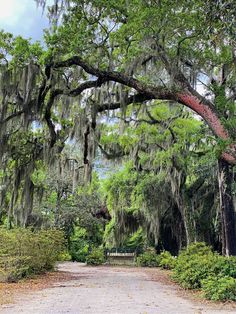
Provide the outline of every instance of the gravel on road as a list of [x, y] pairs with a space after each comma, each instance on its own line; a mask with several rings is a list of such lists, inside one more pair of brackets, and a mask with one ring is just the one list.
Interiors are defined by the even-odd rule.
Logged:
[[71, 313], [76, 314], [182, 314], [219, 314], [236, 313], [236, 309], [224, 307], [223, 305], [217, 306], [194, 300], [180, 294], [177, 286], [168, 281], [167, 275], [163, 275], [163, 271], [156, 269], [150, 269], [130, 267], [116, 267], [112, 266], [90, 267], [78, 263], [66, 262], [58, 265], [58, 270], [68, 273], [68, 281], [54, 282], [50, 288], [30, 292], [26, 294], [19, 294], [15, 299], [15, 303], [2, 305], [0, 308], [0, 313], [5, 314], [16, 314], [20, 313], [27, 314]]

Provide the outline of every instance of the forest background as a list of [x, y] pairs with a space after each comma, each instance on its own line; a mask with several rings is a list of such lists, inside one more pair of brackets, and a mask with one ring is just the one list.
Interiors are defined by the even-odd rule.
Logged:
[[[166, 249], [176, 256], [182, 248], [196, 242], [205, 242], [224, 255], [236, 255], [235, 201], [236, 127], [235, 98], [236, 57], [235, 44], [235, 5], [233, 1], [140, 1], [74, 1], [57, 1], [47, 9], [51, 24], [44, 32], [44, 42], [33, 41], [4, 31], [0, 31], [1, 93], [0, 132], [1, 150], [0, 154], [1, 206], [0, 218], [3, 229], [28, 228], [35, 231], [55, 228], [63, 230], [71, 256], [74, 260], [84, 261], [92, 248], [102, 246], [108, 249], [121, 249], [141, 252], [152, 246], [158, 253]], [[47, 13], [45, 1], [37, 2]]]

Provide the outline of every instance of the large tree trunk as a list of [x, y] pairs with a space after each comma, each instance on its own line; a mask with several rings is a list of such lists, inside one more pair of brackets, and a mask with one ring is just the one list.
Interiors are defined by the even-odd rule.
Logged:
[[233, 171], [233, 167], [221, 158], [218, 162], [219, 170], [218, 176], [220, 197], [221, 216], [222, 226], [222, 253], [227, 256], [233, 255], [236, 256], [236, 235], [235, 216], [234, 207], [233, 190], [232, 192], [233, 186], [233, 182], [234, 178]]

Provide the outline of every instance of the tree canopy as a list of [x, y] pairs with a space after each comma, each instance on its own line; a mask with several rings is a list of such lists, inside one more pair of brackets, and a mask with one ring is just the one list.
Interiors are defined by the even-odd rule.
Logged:
[[[79, 205], [76, 194], [81, 185], [91, 180], [92, 170], [101, 162], [102, 156], [121, 164], [105, 185], [104, 200], [98, 202], [105, 202], [113, 216], [109, 227], [119, 236], [127, 231], [132, 233], [142, 227], [147, 237], [157, 245], [161, 234], [166, 247], [175, 240], [176, 251], [199, 237], [219, 248], [221, 241], [224, 254], [236, 254], [234, 210], [234, 166], [236, 162], [236, 118], [235, 19], [236, 7], [233, 1], [180, 1], [160, 0], [106, 1], [73, 1], [58, 1], [50, 8], [51, 26], [44, 34], [45, 45], [34, 43], [19, 36], [15, 37], [5, 31], [0, 32], [0, 90], [1, 105], [0, 110], [1, 169], [8, 169], [1, 172], [2, 207], [8, 214], [9, 221], [14, 220], [24, 226], [28, 225], [37, 201], [39, 209], [44, 195], [54, 195], [55, 222], [59, 219], [58, 207], [74, 208]], [[208, 231], [203, 226], [204, 216], [211, 225]], [[74, 154], [70, 149], [74, 144], [78, 149]], [[173, 235], [166, 240], [169, 229]], [[44, 6], [46, 1], [37, 1]], [[69, 201], [63, 205], [63, 198]], [[98, 206], [97, 200], [92, 207]]]

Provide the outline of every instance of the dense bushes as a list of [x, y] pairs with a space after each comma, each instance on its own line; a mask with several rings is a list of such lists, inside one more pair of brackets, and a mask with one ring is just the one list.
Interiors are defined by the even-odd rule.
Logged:
[[231, 300], [236, 301], [236, 279], [228, 276], [224, 276], [226, 277], [209, 277], [206, 279], [202, 280], [202, 289], [204, 293], [204, 295], [207, 299], [216, 300], [223, 300], [221, 301], [227, 300]]
[[214, 264], [215, 256], [211, 250], [202, 243], [197, 243], [191, 245], [186, 249], [181, 252], [178, 257], [175, 265], [173, 278], [179, 283], [180, 283], [182, 287], [190, 289], [201, 288], [201, 281], [207, 277], [212, 274], [211, 266]]
[[0, 257], [0, 282], [12, 282], [25, 276], [30, 273], [29, 272], [29, 268], [30, 258], [28, 257], [13, 257], [5, 255], [1, 256]]
[[87, 255], [86, 259], [86, 263], [89, 265], [100, 265], [104, 263], [105, 262], [105, 258], [103, 249], [99, 248], [93, 248], [91, 252]]
[[136, 263], [138, 266], [147, 267], [155, 267], [159, 266], [159, 264], [160, 260], [158, 255], [156, 254], [155, 250], [150, 248], [142, 254], [139, 255], [136, 259]]
[[196, 289], [201, 289], [203, 292], [206, 298], [214, 300], [236, 300], [236, 257], [229, 257], [231, 258], [224, 257], [212, 252], [210, 248], [203, 243], [196, 243], [191, 245], [186, 249], [181, 252], [176, 262], [174, 269], [173, 277], [179, 284], [185, 288]]
[[159, 261], [160, 259], [159, 266], [164, 269], [168, 269], [170, 270], [174, 268], [176, 264], [176, 259], [167, 251], [163, 251], [159, 256]]
[[200, 289], [206, 298], [213, 300], [232, 300], [236, 301], [236, 257], [225, 257], [213, 252], [211, 248], [200, 242], [191, 245], [187, 248], [181, 251], [178, 258], [174, 258], [169, 252], [165, 251], [159, 255], [155, 254], [155, 250], [149, 250], [138, 256], [136, 261], [139, 266], [143, 266], [154, 267], [158, 266], [167, 269], [173, 269], [172, 278], [184, 288], [191, 289]]
[[62, 232], [57, 230], [42, 230], [37, 232], [33, 232], [28, 229], [18, 229], [10, 230], [0, 229], [0, 236], [1, 240], [0, 245], [0, 281], [15, 281], [30, 274], [39, 273], [52, 269], [56, 261], [65, 248], [64, 236]]
[[101, 230], [99, 223], [95, 223], [87, 225], [86, 224], [86, 228], [79, 226], [74, 226], [73, 231], [73, 232], [70, 236], [68, 249], [71, 256], [72, 261], [82, 262], [86, 262], [86, 258], [89, 253], [90, 249], [93, 247], [99, 247], [102, 243], [102, 238], [103, 230]]
[[136, 262], [137, 266], [148, 267], [157, 267], [159, 266], [164, 269], [173, 269], [175, 265], [176, 261], [176, 260], [169, 252], [165, 251], [163, 252], [159, 255], [157, 255], [155, 249], [151, 248], [148, 248], [144, 253], [139, 255], [136, 259]]
[[86, 260], [86, 256], [88, 255], [89, 251], [89, 244], [82, 240], [80, 241], [71, 241], [69, 251], [70, 252], [72, 261], [83, 262], [87, 261]]

